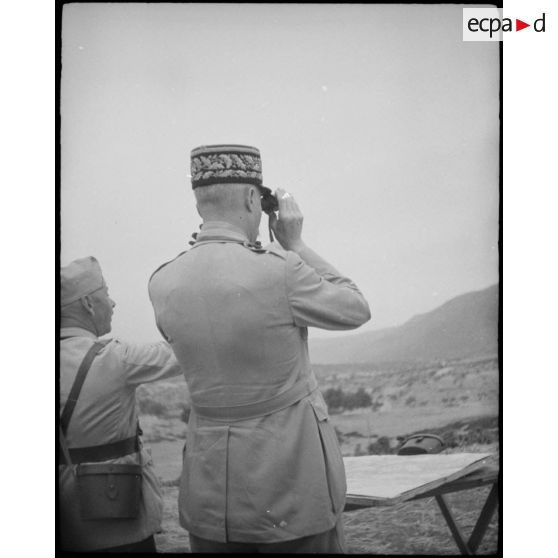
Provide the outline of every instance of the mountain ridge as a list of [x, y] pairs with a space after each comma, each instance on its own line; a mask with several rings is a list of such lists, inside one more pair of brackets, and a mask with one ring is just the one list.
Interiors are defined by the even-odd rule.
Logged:
[[423, 362], [461, 358], [468, 358], [496, 354], [498, 350], [498, 322], [499, 284], [497, 283], [484, 289], [468, 292], [457, 296], [443, 303], [432, 311], [415, 315], [401, 325], [388, 328], [330, 339], [309, 339], [309, 347], [311, 362], [318, 364], [343, 364], [379, 361], [416, 361]]

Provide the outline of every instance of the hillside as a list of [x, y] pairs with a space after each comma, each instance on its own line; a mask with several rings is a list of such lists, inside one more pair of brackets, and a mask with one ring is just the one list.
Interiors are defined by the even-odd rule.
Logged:
[[[497, 284], [483, 290], [467, 293], [452, 299], [430, 312], [415, 316], [401, 326], [331, 339], [309, 339], [310, 356], [313, 363], [329, 364], [340, 363], [409, 361], [429, 362], [438, 360], [482, 357], [496, 354], [498, 349], [498, 313], [499, 291]], [[373, 315], [373, 300], [371, 303]]]

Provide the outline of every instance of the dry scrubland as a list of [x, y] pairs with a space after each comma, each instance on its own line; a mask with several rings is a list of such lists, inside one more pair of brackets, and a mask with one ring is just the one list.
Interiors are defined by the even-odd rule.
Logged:
[[[323, 393], [336, 389], [350, 395], [362, 387], [371, 398], [369, 407], [349, 410], [330, 407], [331, 420], [338, 432], [343, 454], [394, 453], [402, 440], [411, 433], [425, 431], [442, 435], [448, 446], [446, 452], [462, 451], [498, 453], [498, 365], [495, 357], [424, 364], [406, 363], [313, 366]], [[157, 471], [164, 484], [165, 509], [162, 534], [157, 535], [158, 548], [163, 552], [189, 552], [188, 534], [178, 525], [176, 482], [181, 469], [181, 452], [185, 437], [188, 396], [184, 380], [175, 380], [141, 387], [137, 393], [144, 438], [152, 448]], [[457, 548], [435, 501], [428, 499], [392, 508], [359, 510], [344, 513], [347, 543], [350, 553], [413, 554], [458, 554]], [[469, 534], [488, 492], [488, 488], [480, 488], [446, 497], [463, 532]], [[496, 513], [478, 553], [489, 554], [496, 551], [498, 515]]]
[[[498, 363], [495, 357], [472, 360], [447, 361], [429, 364], [414, 364], [404, 363], [313, 366], [319, 383], [328, 403], [332, 424], [337, 428], [344, 455], [359, 453], [384, 453], [395, 450], [404, 436], [419, 431], [425, 431], [441, 434], [452, 448], [473, 443], [492, 443], [498, 441]], [[137, 394], [144, 440], [148, 442], [183, 441], [186, 433], [185, 419], [188, 413], [188, 394], [185, 382], [181, 377], [172, 381], [140, 386]], [[332, 399], [327, 396], [334, 390], [341, 390], [347, 397], [360, 389], [366, 392], [369, 402], [368, 406], [354, 409], [332, 407]], [[372, 445], [377, 445], [380, 440], [381, 451], [367, 449]]]

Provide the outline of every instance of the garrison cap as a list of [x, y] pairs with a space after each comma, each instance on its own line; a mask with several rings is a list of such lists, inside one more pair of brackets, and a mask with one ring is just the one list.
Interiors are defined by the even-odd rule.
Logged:
[[193, 189], [208, 185], [220, 183], [243, 183], [255, 185], [266, 195], [271, 194], [271, 190], [263, 185], [261, 157], [258, 149], [251, 146], [230, 144], [226, 145], [210, 145], [197, 147], [191, 151], [191, 177]]
[[67, 305], [86, 295], [91, 293], [107, 285], [104, 280], [100, 266], [96, 258], [91, 256], [83, 258], [77, 259], [66, 266], [61, 268], [60, 272], [61, 286], [61, 306]]

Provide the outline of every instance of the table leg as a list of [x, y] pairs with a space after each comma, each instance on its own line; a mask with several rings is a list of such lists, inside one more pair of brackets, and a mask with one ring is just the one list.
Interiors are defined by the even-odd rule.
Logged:
[[435, 497], [457, 545], [462, 555], [472, 555], [474, 554], [465, 540], [459, 528], [455, 522], [451, 513], [442, 495], [438, 493]]
[[475, 526], [469, 539], [468, 544], [469, 548], [475, 553], [482, 540], [495, 511], [498, 499], [497, 483], [494, 483]]

